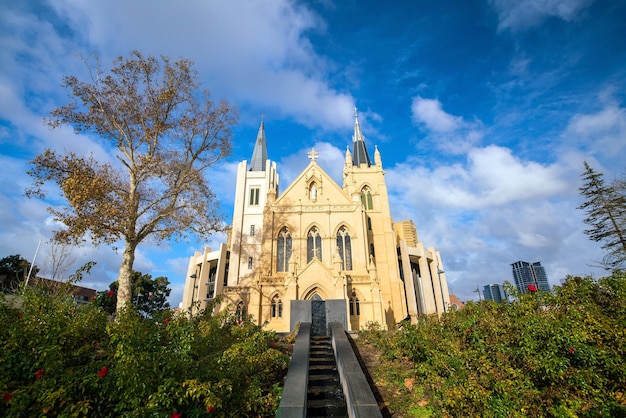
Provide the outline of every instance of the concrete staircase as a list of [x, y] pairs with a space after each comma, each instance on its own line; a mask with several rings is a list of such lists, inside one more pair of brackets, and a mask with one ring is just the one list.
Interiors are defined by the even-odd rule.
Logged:
[[285, 418], [324, 417], [362, 417], [373, 418], [382, 417], [379, 407], [343, 328], [340, 323], [329, 323], [330, 336], [311, 336], [311, 323], [301, 323], [294, 348], [279, 407], [277, 413], [277, 417]]
[[309, 361], [309, 370], [307, 394], [307, 417], [348, 417], [346, 403], [342, 388], [333, 350], [330, 337], [326, 336], [313, 336], [311, 339]]

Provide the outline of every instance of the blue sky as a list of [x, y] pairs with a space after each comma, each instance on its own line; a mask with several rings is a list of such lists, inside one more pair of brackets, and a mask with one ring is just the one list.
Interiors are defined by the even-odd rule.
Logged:
[[[0, 256], [19, 254], [31, 260], [39, 241], [43, 241], [36, 264], [44, 266], [54, 223], [46, 210], [49, 202], [26, 199], [28, 161], [46, 148], [65, 149], [110, 160], [114, 152], [95, 137], [74, 134], [70, 129], [49, 130], [41, 120], [68, 99], [60, 84], [64, 74], [85, 78], [85, 68], [76, 55], [97, 53], [105, 65], [135, 49], [147, 54], [193, 59], [203, 85], [211, 90], [214, 99], [226, 98], [241, 110], [231, 159], [207, 172], [229, 221], [231, 215], [236, 163], [250, 158], [261, 114], [264, 114], [269, 157], [278, 163], [282, 191], [308, 163], [306, 153], [312, 146], [321, 153], [318, 161], [340, 184], [345, 148], [351, 144], [354, 106], [359, 109], [359, 119], [371, 154], [378, 145], [385, 169], [394, 220], [413, 219], [421, 241], [440, 250], [451, 290], [462, 299], [476, 299], [475, 287], [511, 279], [511, 263], [520, 260], [542, 262], [553, 286], [568, 274], [603, 274], [593, 263], [602, 257], [598, 245], [585, 237], [578, 189], [585, 159], [609, 180], [624, 173], [626, 152], [626, 1], [609, 0], [562, 0], [348, 1], [233, 0], [215, 1], [125, 1], [87, 2], [76, 0], [4, 2], [0, 6], [0, 226]], [[173, 284], [172, 305], [180, 303], [189, 255], [224, 239], [217, 234], [208, 242], [146, 244], [138, 250], [135, 269], [155, 276], [166, 275]], [[77, 265], [91, 259], [99, 263], [83, 284], [102, 290], [115, 278], [122, 255], [107, 247], [93, 248], [87, 245], [74, 251]]]

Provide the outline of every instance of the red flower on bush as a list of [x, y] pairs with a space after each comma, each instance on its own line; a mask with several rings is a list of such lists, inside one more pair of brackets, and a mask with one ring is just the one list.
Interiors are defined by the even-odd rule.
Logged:
[[164, 324], [165, 322], [166, 324], [170, 322], [170, 318], [165, 318], [164, 320]]
[[35, 378], [37, 380], [41, 378], [45, 373], [44, 369], [38, 369], [36, 373]]
[[182, 417], [182, 413], [174, 412], [170, 415], [170, 418], [180, 418]]
[[536, 292], [537, 290], [537, 288], [532, 284], [531, 284], [527, 286], [528, 291], [532, 293]]
[[213, 405], [209, 405], [208, 407], [207, 405], [207, 412], [212, 413], [213, 413], [215, 409]]
[[101, 368], [98, 374], [99, 379], [100, 378], [104, 378], [103, 377], [107, 376], [108, 372], [108, 370], [107, 366], [105, 366]]
[[5, 402], [9, 402], [12, 398], [14, 396], [13, 393], [4, 393], [3, 395], [3, 399]]
[[471, 331], [470, 329], [466, 329], [466, 331], [465, 332], [469, 334]]
[[271, 342], [270, 345], [271, 348], [274, 348], [275, 347], [275, 343], [273, 342]]
[[115, 291], [113, 290], [109, 290], [106, 294], [107, 297], [113, 297], [115, 295]]
[[570, 353], [568, 354], [573, 354], [575, 351], [573, 347], [571, 348], [570, 348], [568, 352]]

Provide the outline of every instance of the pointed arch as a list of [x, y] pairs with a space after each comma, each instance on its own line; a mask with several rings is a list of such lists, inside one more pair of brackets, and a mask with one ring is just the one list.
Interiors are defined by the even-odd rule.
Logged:
[[373, 203], [372, 192], [370, 187], [366, 185], [361, 190], [361, 199], [363, 206], [366, 210], [370, 210], [373, 209]]
[[339, 229], [336, 236], [337, 249], [339, 257], [341, 261], [341, 270], [352, 270], [352, 257], [351, 246], [352, 248], [351, 237], [348, 228], [343, 224]]
[[272, 297], [271, 302], [271, 318], [282, 318], [283, 314], [283, 306], [282, 301], [279, 294], [276, 294]]
[[350, 316], [360, 316], [360, 300], [358, 294], [354, 291], [353, 291], [349, 299], [349, 306]]
[[317, 226], [312, 226], [307, 234], [307, 263], [311, 262], [315, 258], [322, 262], [322, 241], [320, 231]]
[[309, 183], [308, 189], [309, 193], [308, 193], [310, 201], [316, 201], [318, 197], [318, 195], [319, 189], [317, 184], [314, 180]]
[[327, 299], [326, 292], [322, 289], [316, 286], [314, 286], [304, 291], [303, 293], [304, 295], [305, 296], [301, 299], [306, 300], [325, 300]]
[[276, 270], [279, 272], [288, 272], [288, 262], [291, 257], [292, 249], [292, 239], [289, 231], [287, 227], [283, 227], [280, 231], [277, 238], [277, 265]]
[[247, 308], [243, 301], [240, 301], [237, 305], [235, 315], [237, 322], [241, 322], [245, 320], [247, 315]]

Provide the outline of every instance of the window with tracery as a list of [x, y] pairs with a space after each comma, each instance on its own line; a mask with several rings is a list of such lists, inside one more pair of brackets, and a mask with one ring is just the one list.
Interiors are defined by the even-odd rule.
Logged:
[[358, 298], [355, 294], [354, 296], [350, 298], [349, 302], [350, 314], [352, 316], [359, 316], [360, 314], [360, 303]]
[[373, 209], [373, 202], [371, 190], [370, 191], [369, 187], [364, 187], [361, 192], [361, 197], [362, 203], [365, 209], [369, 210]]
[[351, 239], [348, 231], [346, 227], [342, 226], [337, 233], [337, 248], [341, 261], [341, 266], [342, 270], [352, 270], [351, 247]]
[[307, 239], [307, 263], [311, 262], [315, 256], [318, 260], [322, 261], [322, 249], [321, 236], [319, 235], [319, 231], [317, 227], [312, 227], [308, 234]]
[[277, 241], [277, 272], [284, 272], [288, 271], [288, 263], [291, 256], [292, 250], [292, 239], [288, 230], [285, 226], [280, 232]]
[[282, 308], [283, 310], [282, 302], [278, 295], [276, 295], [272, 298], [271, 307], [271, 317], [274, 318], [282, 318]]
[[235, 315], [238, 322], [240, 322], [244, 321], [247, 314], [246, 310], [247, 311], [243, 301], [240, 301], [237, 306]]

